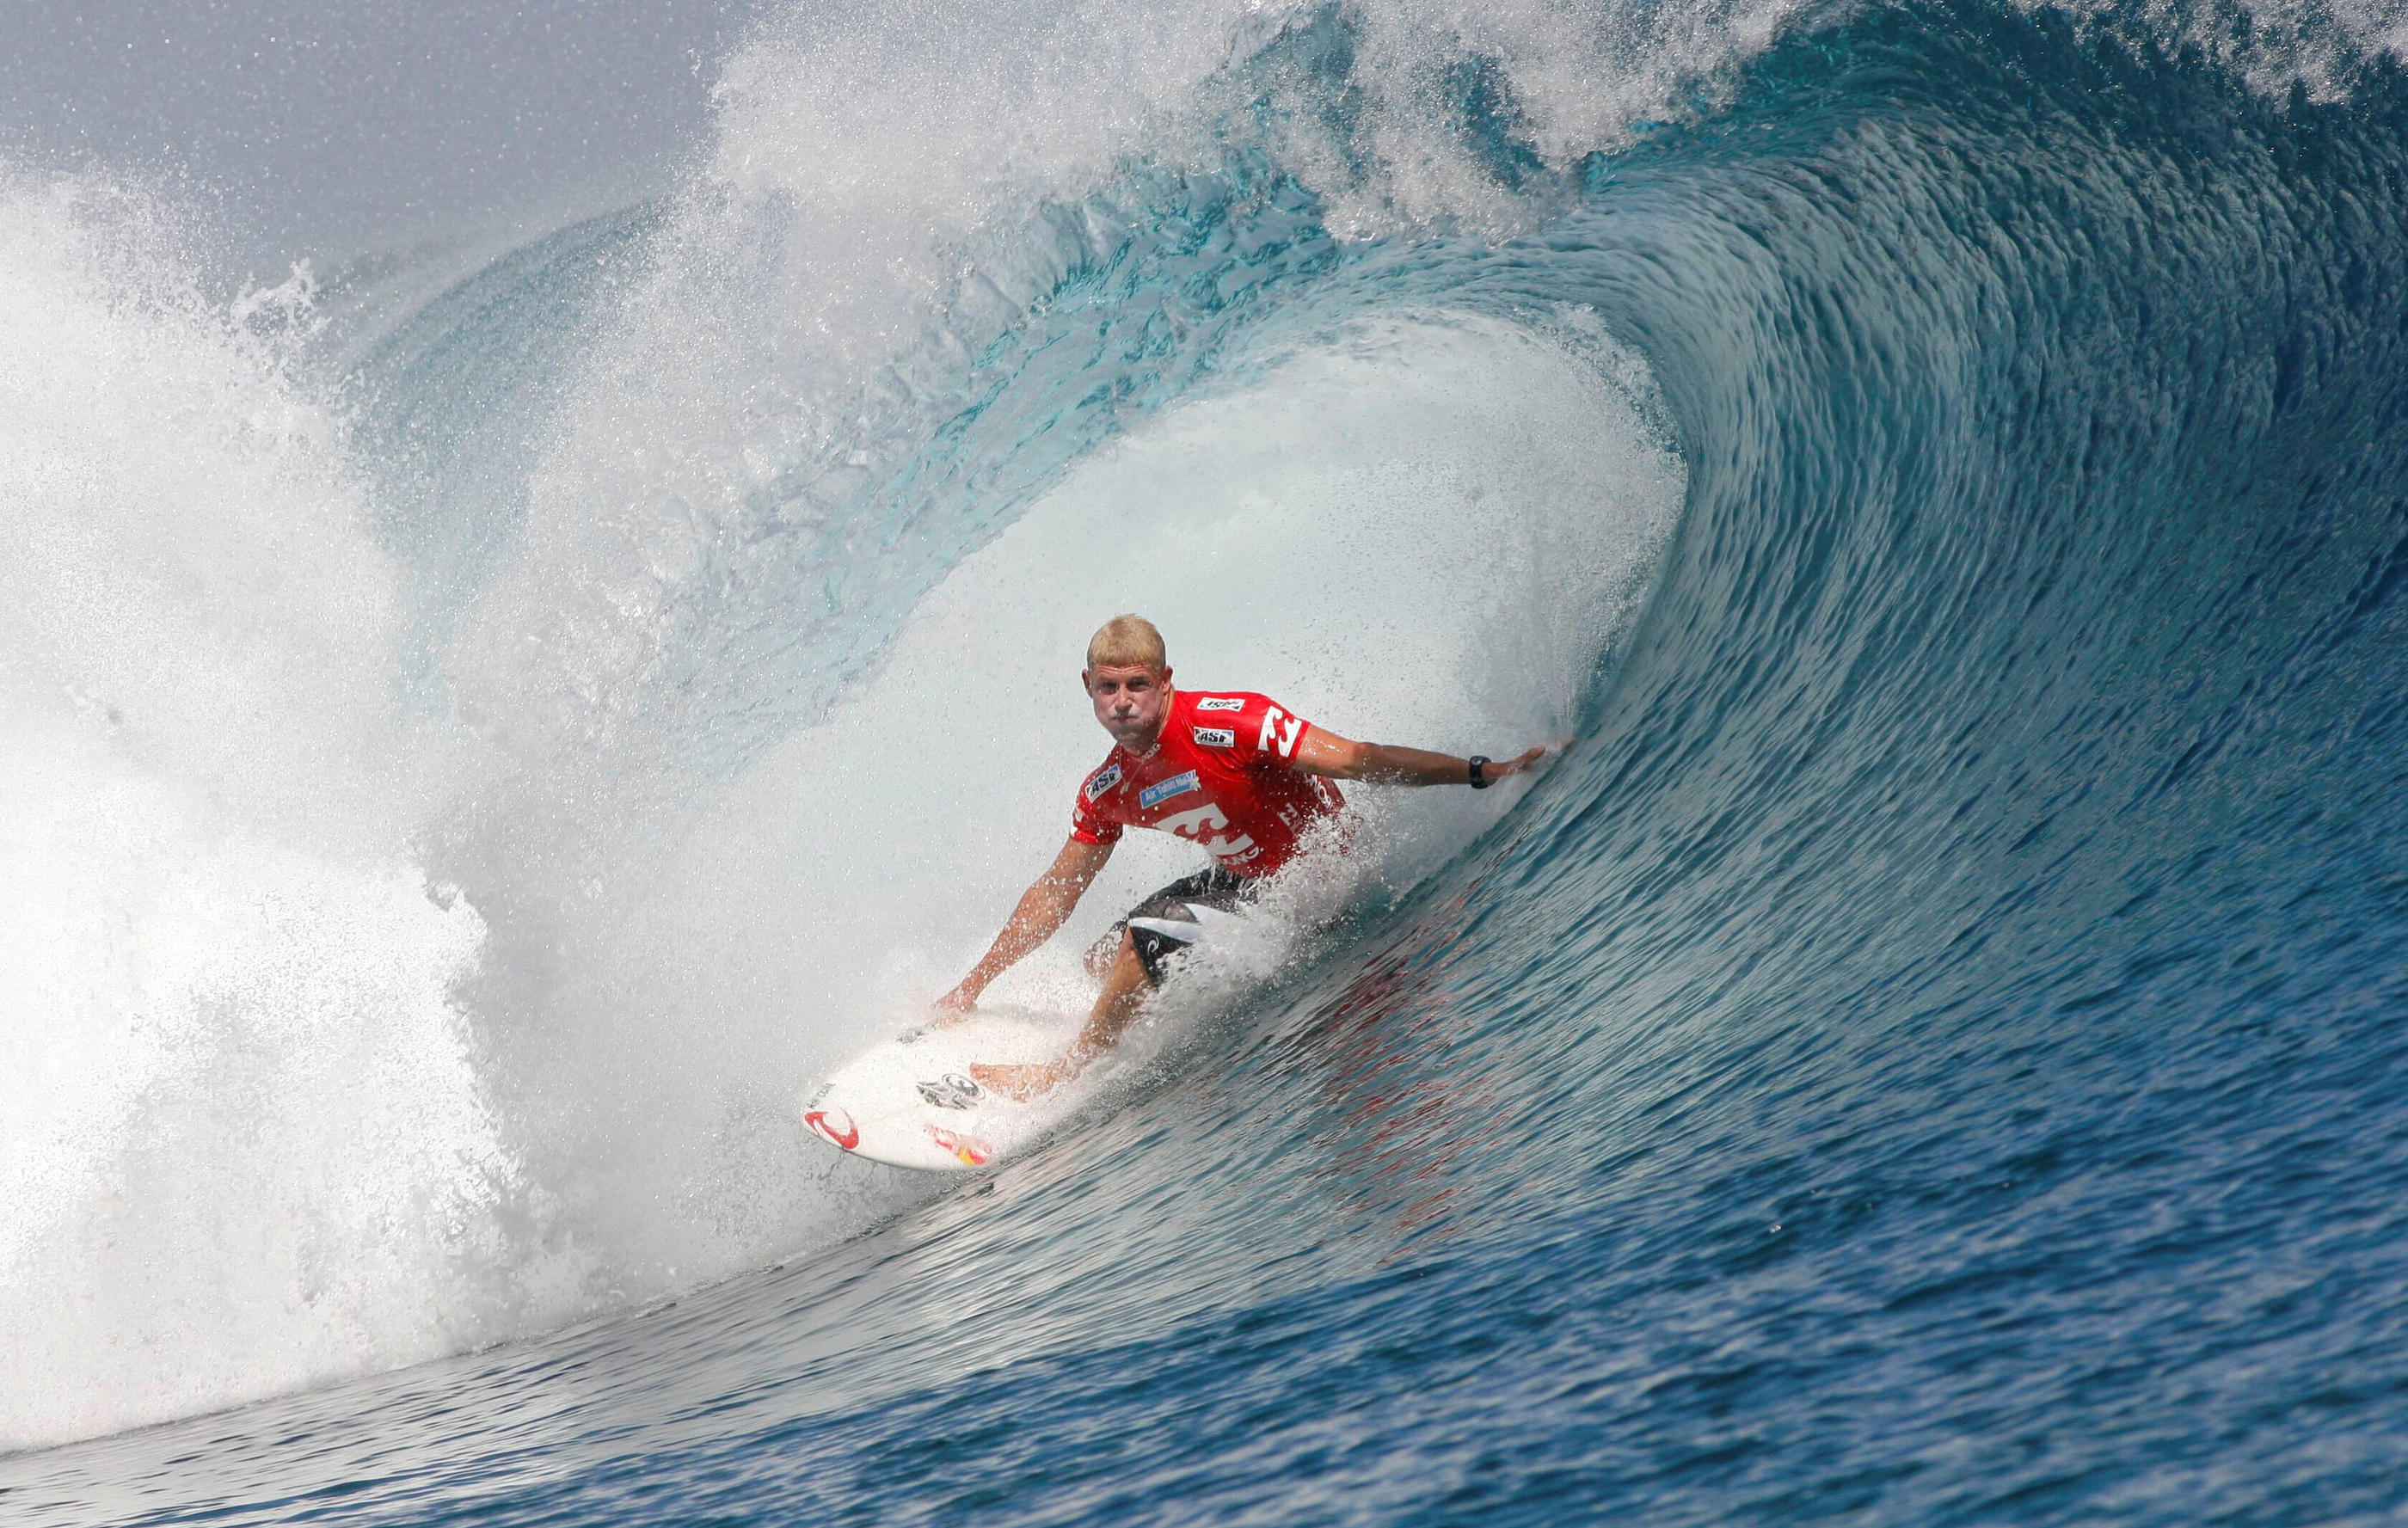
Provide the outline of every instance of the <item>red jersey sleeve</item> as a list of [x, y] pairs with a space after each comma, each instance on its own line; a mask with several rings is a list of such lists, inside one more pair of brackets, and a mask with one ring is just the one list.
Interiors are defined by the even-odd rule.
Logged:
[[1111, 845], [1118, 841], [1123, 832], [1123, 822], [1104, 814], [1098, 806], [1121, 781], [1122, 770], [1116, 759], [1087, 777], [1074, 796], [1071, 836], [1075, 841], [1097, 845]]
[[1245, 764], [1291, 764], [1311, 724], [1268, 697], [1258, 693], [1237, 693], [1223, 694], [1201, 694], [1196, 699], [1193, 715], [1199, 743], [1219, 744], [1219, 736], [1205, 736], [1208, 732], [1232, 734], [1228, 745]]

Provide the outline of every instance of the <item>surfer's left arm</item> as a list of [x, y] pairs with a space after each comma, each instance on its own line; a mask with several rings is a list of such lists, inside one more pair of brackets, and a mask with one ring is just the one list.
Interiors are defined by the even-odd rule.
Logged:
[[[1350, 740], [1316, 726], [1310, 729], [1297, 747], [1291, 765], [1304, 773], [1338, 779], [1413, 786], [1467, 785], [1473, 783], [1470, 759], [1423, 750]], [[1481, 783], [1489, 783], [1526, 771], [1546, 756], [1548, 748], [1538, 745], [1511, 759], [1482, 760]]]

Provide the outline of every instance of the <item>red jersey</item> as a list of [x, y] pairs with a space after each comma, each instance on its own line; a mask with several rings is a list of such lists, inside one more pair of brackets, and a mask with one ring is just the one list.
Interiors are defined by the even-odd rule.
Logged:
[[1242, 877], [1270, 876], [1292, 859], [1303, 830], [1344, 805], [1334, 782], [1289, 767], [1311, 725], [1259, 693], [1176, 692], [1153, 754], [1142, 759], [1119, 745], [1082, 783], [1074, 803], [1072, 838], [1102, 846], [1117, 842], [1125, 824], [1173, 833], [1202, 845], [1220, 867]]

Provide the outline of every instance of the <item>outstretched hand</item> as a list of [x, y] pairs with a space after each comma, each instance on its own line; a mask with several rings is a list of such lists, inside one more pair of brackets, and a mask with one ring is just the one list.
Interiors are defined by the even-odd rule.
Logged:
[[1511, 759], [1491, 761], [1484, 768], [1484, 777], [1492, 781], [1526, 772], [1541, 761], [1549, 754], [1550, 749], [1544, 745], [1538, 745]]

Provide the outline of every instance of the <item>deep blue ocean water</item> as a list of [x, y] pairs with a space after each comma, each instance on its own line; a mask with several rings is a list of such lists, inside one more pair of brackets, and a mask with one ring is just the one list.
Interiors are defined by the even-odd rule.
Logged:
[[[2221, 52], [2129, 18], [1927, 2], [1808, 12], [1597, 152], [1538, 142], [1511, 74], [1468, 43], [1421, 103], [1512, 214], [1348, 227], [1265, 123], [1317, 110], [1351, 137], [1371, 24], [1341, 8], [1306, 16], [1212, 82], [1211, 164], [1140, 158], [1032, 199], [969, 257], [994, 275], [942, 289], [835, 433], [804, 424], [804, 386], [748, 393], [745, 447], [775, 459], [712, 502], [709, 462], [669, 488], [691, 528], [661, 582], [684, 592], [609, 707], [494, 719], [488, 670], [451, 669], [500, 748], [613, 748], [683, 784], [742, 766], [861, 683], [918, 600], [1085, 459], [1317, 336], [1401, 314], [1548, 334], [1577, 311], [1649, 374], [1642, 408], [1686, 470], [1677, 514], [1619, 623], [1592, 634], [1567, 757], [1510, 810], [1197, 1027], [1115, 1106], [983, 1178], [908, 1180], [791, 1144], [767, 1193], [810, 1225], [705, 1278], [629, 1274], [565, 1330], [458, 1323], [454, 1355], [265, 1385], [266, 1397], [0, 1457], [0, 1518], [29, 1523], [2308, 1523], [2389, 1521], [2408, 1501], [2408, 88], [2374, 51], [2312, 92], [2250, 77], [2244, 16]], [[634, 298], [670, 211], [646, 207], [565, 232], [414, 311], [342, 362], [382, 543], [413, 570], [405, 630], [450, 633], [546, 507], [524, 446], [594, 375], [593, 325]], [[471, 1014], [538, 982], [551, 894], [604, 851], [542, 825], [626, 799], [502, 772], [421, 842], [514, 954], [454, 983]], [[497, 1074], [542, 1066], [558, 1029], [483, 1040]], [[704, 263], [724, 290], [767, 281], [732, 254]], [[423, 664], [402, 665], [403, 709], [432, 709]], [[691, 1027], [645, 1052], [671, 1071]]]

